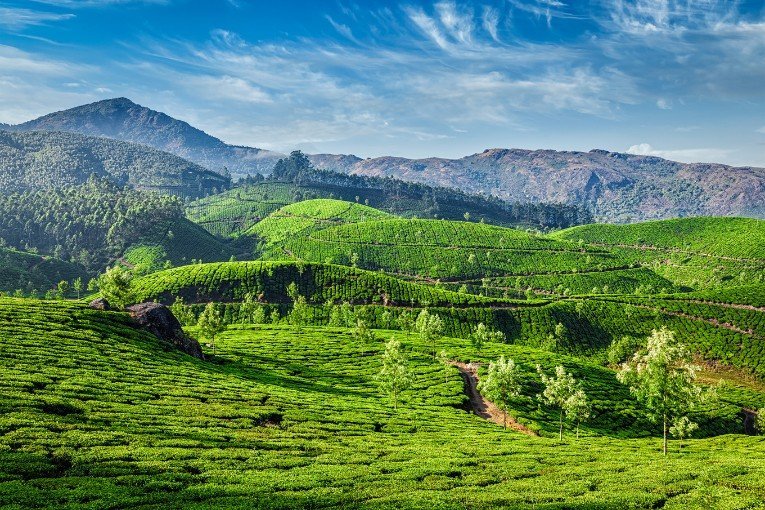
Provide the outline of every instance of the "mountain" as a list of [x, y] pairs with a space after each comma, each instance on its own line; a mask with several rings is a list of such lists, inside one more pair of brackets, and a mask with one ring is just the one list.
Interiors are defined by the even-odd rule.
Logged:
[[159, 191], [184, 196], [197, 197], [228, 186], [229, 180], [223, 176], [176, 156], [142, 145], [64, 132], [12, 132], [0, 130], [0, 188], [3, 192], [43, 188], [51, 188], [86, 182], [92, 174], [122, 185], [129, 185], [135, 188]]
[[126, 98], [116, 98], [97, 102], [54, 113], [11, 127], [11, 129], [21, 131], [62, 131], [109, 138], [146, 145], [181, 157], [216, 172], [223, 172], [224, 167], [237, 176], [255, 173], [269, 173], [275, 162], [284, 155], [260, 149], [230, 145], [184, 122], [137, 104]]
[[[597, 150], [578, 152], [546, 150], [491, 149], [458, 159], [430, 158], [417, 160], [390, 156], [366, 159], [351, 155], [318, 154], [308, 157], [316, 168], [366, 176], [388, 176], [429, 185], [456, 188], [468, 193], [489, 194], [511, 202], [555, 203], [584, 206], [591, 209], [599, 221], [624, 222], [696, 215], [731, 215], [765, 217], [765, 169], [706, 163], [683, 164], [656, 157], [634, 155]], [[8, 128], [19, 131], [37, 130], [74, 132], [144, 144], [185, 158], [213, 171], [221, 171], [225, 167], [236, 177], [257, 173], [269, 174], [282, 154], [254, 148], [229, 145], [184, 122], [136, 104], [124, 97], [98, 102], [51, 114]]]
[[702, 163], [684, 164], [656, 157], [634, 155], [597, 150], [578, 152], [546, 150], [492, 149], [458, 159], [430, 158], [417, 160], [393, 157], [367, 159], [322, 155], [310, 158], [317, 167], [351, 174], [381, 177], [391, 177], [438, 186], [457, 188], [469, 193], [490, 194], [509, 201], [530, 202], [557, 202], [590, 206], [598, 220], [624, 222], [696, 215], [735, 215], [765, 218], [765, 169]]

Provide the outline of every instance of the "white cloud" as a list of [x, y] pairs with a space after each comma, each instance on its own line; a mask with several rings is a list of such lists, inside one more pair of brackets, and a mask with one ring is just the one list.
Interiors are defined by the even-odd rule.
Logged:
[[155, 4], [164, 5], [170, 3], [172, 0], [32, 0], [38, 3], [70, 8], [78, 8], [101, 7], [116, 5], [137, 4]]
[[52, 22], [67, 20], [76, 17], [72, 14], [63, 14], [37, 11], [25, 8], [5, 7], [0, 7], [0, 26], [12, 31], [21, 30], [30, 26], [37, 26]]
[[662, 150], [656, 149], [647, 143], [640, 143], [629, 147], [626, 152], [634, 155], [655, 156], [671, 160], [689, 163], [698, 162], [715, 162], [723, 160], [730, 155], [731, 151], [717, 148], [700, 148], [690, 149]]
[[756, 132], [763, 134], [765, 134], [765, 126], [763, 126], [756, 130]]
[[671, 104], [665, 99], [661, 98], [656, 101], [656, 104], [659, 109], [665, 110], [669, 110], [672, 108]]

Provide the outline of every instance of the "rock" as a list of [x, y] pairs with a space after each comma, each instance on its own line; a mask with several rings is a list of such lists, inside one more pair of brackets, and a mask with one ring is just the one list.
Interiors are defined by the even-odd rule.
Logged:
[[162, 340], [171, 344], [182, 351], [190, 355], [203, 360], [205, 359], [199, 342], [185, 334], [180, 323], [167, 306], [158, 303], [148, 302], [127, 307], [127, 310], [138, 325], [152, 333]]
[[94, 300], [90, 302], [89, 306], [94, 309], [99, 310], [107, 311], [111, 309], [110, 304], [106, 298], [101, 297]]

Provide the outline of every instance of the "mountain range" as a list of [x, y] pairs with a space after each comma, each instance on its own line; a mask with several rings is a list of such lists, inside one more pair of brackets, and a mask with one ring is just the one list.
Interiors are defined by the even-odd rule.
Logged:
[[[558, 202], [589, 207], [599, 221], [622, 222], [699, 215], [731, 215], [765, 217], [765, 168], [735, 167], [712, 163], [679, 163], [656, 157], [595, 150], [586, 152], [510, 149], [489, 149], [482, 152], [457, 159], [434, 158], [410, 159], [390, 156], [364, 159], [351, 155], [318, 154], [308, 156], [313, 165], [321, 169], [366, 176], [388, 176], [435, 186], [454, 187], [470, 193], [493, 195], [505, 200], [524, 202]], [[142, 144], [182, 157], [213, 171], [220, 172], [226, 167], [235, 178], [255, 173], [268, 174], [283, 154], [255, 148], [230, 145], [180, 120], [136, 104], [124, 97], [98, 102], [47, 115], [18, 125], [0, 127], [15, 131], [66, 131]]]

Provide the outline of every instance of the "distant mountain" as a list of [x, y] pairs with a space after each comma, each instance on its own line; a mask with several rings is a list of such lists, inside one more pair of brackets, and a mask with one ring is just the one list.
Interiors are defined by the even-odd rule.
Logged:
[[142, 145], [64, 132], [12, 132], [0, 130], [0, 189], [4, 192], [57, 187], [85, 182], [92, 174], [120, 185], [127, 185], [140, 189], [149, 189], [182, 196], [197, 197], [228, 187], [229, 180], [200, 166], [173, 155]]
[[351, 174], [381, 177], [388, 176], [435, 186], [453, 187], [468, 193], [490, 194], [509, 201], [530, 202], [557, 202], [587, 206], [592, 210], [597, 220], [622, 222], [696, 215], [737, 215], [765, 218], [765, 169], [702, 163], [684, 164], [655, 157], [634, 155], [597, 150], [582, 152], [545, 150], [492, 149], [459, 159], [430, 158], [417, 160], [393, 157], [362, 159], [354, 157], [321, 155], [310, 158], [317, 167]]
[[233, 175], [245, 175], [253, 173], [269, 173], [275, 162], [284, 155], [261, 149], [229, 145], [184, 122], [137, 104], [125, 97], [100, 101], [47, 115], [9, 128], [20, 131], [62, 131], [109, 138], [146, 145], [182, 157], [216, 172], [222, 172], [225, 166]]
[[[696, 215], [737, 215], [765, 218], [765, 169], [701, 163], [683, 164], [655, 157], [624, 154], [605, 151], [576, 152], [545, 150], [492, 149], [458, 159], [430, 158], [417, 160], [395, 157], [364, 159], [351, 155], [320, 154], [308, 156], [313, 165], [320, 169], [366, 176], [389, 176], [433, 186], [457, 188], [465, 192], [492, 195], [511, 202], [534, 203], [562, 203], [590, 208], [598, 220], [622, 222]], [[98, 102], [51, 114], [6, 129], [21, 130], [68, 131], [144, 144], [185, 158], [213, 171], [221, 171], [225, 167], [236, 177], [259, 173], [269, 175], [275, 163], [283, 154], [254, 148], [229, 145], [186, 123], [136, 104], [124, 97]]]

